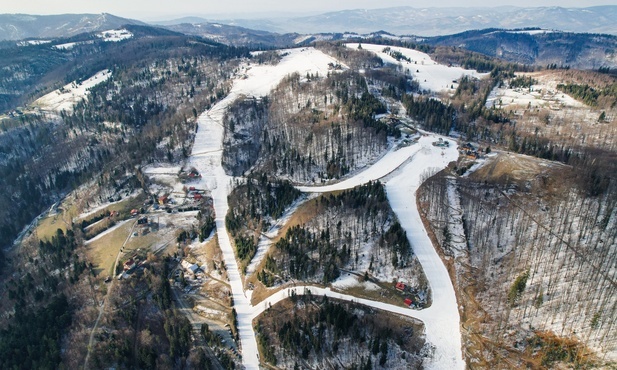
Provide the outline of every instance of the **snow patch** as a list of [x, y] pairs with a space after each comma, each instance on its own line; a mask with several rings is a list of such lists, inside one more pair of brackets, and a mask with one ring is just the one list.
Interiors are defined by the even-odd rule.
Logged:
[[97, 37], [101, 38], [106, 42], [117, 42], [132, 38], [135, 35], [129, 31], [125, 29], [120, 29], [118, 30], [110, 30], [104, 31], [98, 34], [97, 33]]
[[[480, 73], [474, 70], [468, 70], [460, 67], [448, 66], [440, 64], [435, 61], [427, 54], [416, 50], [400, 47], [369, 44], [361, 43], [362, 49], [373, 52], [378, 56], [386, 63], [398, 65], [411, 75], [419, 84], [421, 89], [437, 92], [454, 92], [458, 86], [457, 80], [464, 76], [468, 76], [481, 79], [488, 75], [488, 73]], [[400, 53], [411, 61], [402, 60], [398, 61], [383, 49], [389, 48], [392, 51]], [[352, 49], [357, 49], [360, 44], [356, 43], [350, 43], [345, 45]]]
[[64, 110], [69, 112], [72, 111], [74, 105], [82, 100], [87, 98], [88, 90], [100, 83], [105, 81], [111, 77], [111, 71], [107, 70], [103, 70], [86, 80], [81, 82], [74, 81], [57, 90], [45, 95], [34, 102], [33, 105], [43, 110], [59, 112]]
[[374, 283], [370, 282], [360, 282], [358, 276], [349, 273], [345, 273], [330, 285], [335, 288], [343, 290], [356, 287], [360, 287], [366, 289], [366, 290], [377, 291], [381, 290], [381, 287]]
[[576, 100], [569, 95], [557, 90], [555, 86], [550, 86], [544, 83], [537, 83], [528, 88], [512, 88], [507, 86], [495, 87], [488, 96], [486, 103], [486, 108], [498, 108], [510, 110], [529, 108], [548, 108], [556, 110], [565, 107], [581, 108], [586, 106], [584, 104]]
[[16, 43], [17, 46], [22, 46], [38, 45], [47, 44], [53, 42], [50, 40], [24, 40], [26, 41], [21, 41]]

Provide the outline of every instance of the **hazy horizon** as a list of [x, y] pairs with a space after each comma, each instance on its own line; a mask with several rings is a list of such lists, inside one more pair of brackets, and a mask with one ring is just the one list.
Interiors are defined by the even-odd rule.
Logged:
[[466, 8], [483, 7], [492, 8], [505, 6], [522, 7], [536, 7], [557, 6], [567, 8], [580, 8], [605, 5], [617, 5], [616, 1], [601, 0], [581, 2], [572, 0], [546, 0], [542, 1], [526, 0], [515, 1], [507, 0], [497, 0], [489, 2], [482, 0], [471, 0], [463, 7], [459, 1], [450, 0], [422, 1], [386, 0], [379, 2], [364, 0], [340, 0], [335, 3], [327, 0], [315, 0], [310, 2], [298, 3], [282, 2], [278, 0], [271, 0], [247, 2], [243, 0], [230, 0], [223, 2], [189, 0], [170, 6], [165, 2], [158, 0], [153, 1], [135, 0], [130, 2], [118, 0], [99, 0], [76, 3], [72, 1], [62, 0], [53, 2], [38, 0], [23, 2], [13, 2], [2, 4], [2, 13], [16, 13], [36, 15], [99, 13], [108, 13], [113, 15], [147, 21], [166, 20], [192, 16], [218, 19], [225, 18], [268, 18], [317, 14], [335, 11], [359, 9], [376, 9], [406, 6], [417, 8], [432, 8], [451, 7]]

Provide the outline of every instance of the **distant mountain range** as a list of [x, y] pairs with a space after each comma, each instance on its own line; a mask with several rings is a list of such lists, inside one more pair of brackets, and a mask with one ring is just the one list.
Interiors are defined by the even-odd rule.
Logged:
[[115, 16], [107, 13], [101, 14], [85, 14], [39, 15], [13, 14], [0, 14], [0, 40], [19, 40], [29, 38], [39, 38], [43, 39], [50, 38], [69, 37], [83, 33], [115, 29], [127, 24], [140, 25], [146, 25], [143, 22]]
[[264, 19], [229, 19], [215, 20], [196, 17], [185, 18], [159, 23], [168, 26], [180, 23], [198, 23], [213, 22], [279, 33], [317, 33], [348, 32], [367, 33], [382, 30], [399, 35], [410, 35], [433, 36], [452, 34], [474, 29], [501, 28], [511, 29], [515, 28], [536, 27], [573, 32], [617, 34], [617, 6], [597, 6], [584, 8], [540, 7], [523, 8], [519, 7], [437, 8], [424, 8], [402, 7], [366, 10], [362, 9], [338, 11], [303, 17], [283, 17]]
[[[199, 17], [190, 17], [158, 22], [156, 24], [179, 32], [191, 25], [214, 23], [222, 25], [236, 26], [251, 30], [251, 34], [263, 31], [280, 34], [296, 34], [341, 33], [345, 32], [368, 33], [382, 30], [397, 35], [441, 36], [472, 30], [491, 28], [513, 29], [532, 27], [581, 33], [600, 33], [617, 35], [617, 5], [580, 8], [545, 7], [482, 7], [424, 8], [400, 7], [368, 10], [364, 9], [347, 10], [300, 17], [280, 16], [271, 18], [251, 19], [210, 19]], [[19, 14], [0, 14], [0, 40], [15, 40], [27, 38], [44, 38], [67, 37], [82, 33], [117, 28], [125, 24], [145, 25], [141, 21], [119, 17], [106, 13], [101, 14], [68, 14], [43, 16]], [[198, 33], [194, 30], [188, 33]]]
[[[45, 16], [13, 15], [0, 15], [0, 39], [11, 40], [27, 38], [51, 39], [74, 36], [81, 33], [93, 32], [124, 27], [136, 27], [135, 34], [142, 27], [154, 32], [173, 32], [206, 38], [229, 45], [257, 48], [280, 48], [305, 45], [322, 40], [377, 39], [419, 42], [437, 46], [454, 46], [517, 63], [545, 66], [549, 64], [584, 69], [596, 69], [600, 67], [617, 67], [617, 37], [609, 33], [617, 33], [617, 22], [608, 22], [606, 18], [617, 19], [617, 5], [582, 9], [546, 8], [535, 8], [535, 13], [528, 9], [505, 7], [490, 9], [492, 15], [480, 16], [482, 9], [487, 14], [487, 8], [457, 8], [420, 10], [406, 7], [367, 11], [346, 11], [301, 18], [297, 18], [296, 28], [305, 31], [281, 33], [226, 24], [221, 21], [209, 22], [201, 18], [193, 17], [166, 22], [166, 25], [146, 26], [142, 22], [106, 14], [93, 15], [89, 14]], [[439, 36], [395, 36], [410, 33], [400, 31], [404, 22], [408, 27], [453, 17], [454, 12], [458, 12], [457, 25], [445, 23], [443, 29], [461, 27], [468, 29], [495, 23], [480, 24], [484, 20], [508, 22], [509, 28], [486, 28]], [[547, 24], [558, 18], [557, 14], [562, 14], [562, 21], [566, 23], [566, 15], [570, 17], [570, 32], [553, 31]], [[543, 18], [542, 28], [532, 28], [533, 21], [524, 21], [534, 15], [551, 13]], [[587, 25], [586, 32], [573, 33], [574, 28], [582, 28]], [[400, 29], [399, 32], [374, 31], [375, 29]], [[503, 14], [520, 14], [507, 20]], [[598, 35], [599, 29], [604, 29], [608, 34]], [[269, 23], [268, 29], [273, 27], [274, 23]], [[412, 14], [409, 19], [406, 14]]]
[[163, 27], [169, 30], [189, 35], [204, 37], [224, 44], [240, 46], [246, 46], [250, 45], [254, 46], [275, 47], [284, 47], [297, 44], [297, 40], [300, 35], [293, 33], [280, 34], [272, 32], [227, 25], [226, 24], [205, 22], [201, 19], [194, 19], [195, 21], [199, 20], [202, 22], [190, 23], [186, 22], [184, 23], [167, 25]]
[[553, 31], [538, 29], [505, 30], [501, 29], [487, 29], [483, 30], [474, 30], [452, 35], [432, 37], [423, 39], [424, 43], [436, 46], [453, 46], [495, 57], [509, 61], [523, 64], [543, 66], [551, 65], [564, 66], [580, 69], [597, 69], [601, 67], [615, 68], [617, 64], [617, 36]]

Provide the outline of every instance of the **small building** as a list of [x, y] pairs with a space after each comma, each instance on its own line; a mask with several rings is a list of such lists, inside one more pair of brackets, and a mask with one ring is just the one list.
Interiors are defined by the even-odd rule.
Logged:
[[164, 205], [168, 203], [169, 201], [169, 197], [166, 193], [165, 195], [163, 195], [158, 198], [158, 202], [160, 205]]
[[410, 298], [406, 298], [404, 301], [404, 304], [409, 307], [413, 302]]
[[445, 148], [449, 147], [450, 144], [449, 141], [445, 140], [442, 139], [444, 138], [438, 138], [438, 140], [432, 143], [433, 146]]
[[131, 258], [125, 262], [124, 265], [124, 271], [126, 272], [131, 271], [134, 267], [135, 269], [136, 264], [133, 258]]
[[140, 218], [139, 218], [137, 222], [139, 226], [140, 225], [147, 225], [148, 223], [148, 218], [146, 217], [142, 217]]
[[188, 175], [189, 178], [198, 178], [202, 177], [200, 173], [195, 169], [191, 169], [191, 170]]
[[198, 201], [202, 199], [204, 197], [199, 193], [197, 193], [193, 195], [193, 199], [196, 201]]
[[477, 151], [467, 150], [465, 152], [466, 157], [473, 160], [478, 159], [480, 156], [478, 152]]
[[197, 264], [193, 264], [189, 266], [188, 270], [189, 270], [194, 274], [196, 274], [200, 269], [200, 268]]
[[193, 186], [191, 186], [190, 188], [189, 186], [189, 191], [194, 191], [197, 189]]
[[405, 291], [406, 287], [406, 285], [405, 284], [401, 282], [397, 282], [395, 286], [396, 289], [400, 291]]
[[462, 145], [461, 147], [464, 151], [465, 150], [475, 151], [476, 149], [472, 144], [468, 142], [468, 143]]

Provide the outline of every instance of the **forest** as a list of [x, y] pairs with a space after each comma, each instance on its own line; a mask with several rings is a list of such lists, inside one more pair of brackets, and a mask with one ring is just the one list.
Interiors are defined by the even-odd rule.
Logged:
[[405, 319], [349, 302], [341, 302], [325, 297], [309, 295], [292, 296], [286, 301], [270, 309], [257, 319], [256, 328], [260, 350], [266, 362], [283, 369], [295, 369], [311, 367], [324, 368], [333, 363], [337, 363], [349, 369], [419, 368], [422, 363], [423, 340], [421, 339], [422, 325], [409, 319]]
[[[585, 184], [577, 185], [575, 169], [553, 164], [541, 173], [534, 172], [530, 178], [507, 178], [494, 176], [500, 168], [481, 170], [467, 177], [457, 177], [452, 172], [441, 173], [427, 180], [420, 189], [418, 201], [443, 254], [457, 257], [456, 270], [461, 279], [459, 294], [467, 297], [463, 316], [484, 336], [500, 344], [489, 347], [489, 352], [474, 355], [486, 359], [486, 366], [495, 366], [504, 361], [513, 361], [517, 364], [539, 362], [548, 367], [555, 361], [563, 361], [582, 367], [601, 364], [603, 359], [590, 356], [591, 350], [612, 351], [617, 344], [614, 334], [615, 286], [614, 270], [616, 233], [617, 200], [614, 180], [599, 194], [590, 194]], [[458, 229], [452, 212], [462, 212]], [[482, 337], [470, 336], [470, 340], [475, 343], [483, 341]], [[508, 355], [506, 349], [517, 349], [516, 356]], [[507, 166], [501, 162], [496, 166]]]
[[243, 271], [255, 255], [260, 234], [268, 228], [273, 220], [279, 218], [288, 207], [300, 196], [300, 192], [287, 181], [281, 180], [270, 182], [265, 174], [259, 175], [255, 174], [247, 179], [246, 183], [235, 188], [228, 197], [230, 208], [225, 220], [227, 229], [233, 237], [237, 255]]
[[[3, 73], [22, 73], [21, 66], [46, 64], [32, 73], [32, 82], [44, 74], [49, 78], [47, 87], [28, 85], [30, 80], [25, 80], [22, 89], [32, 89], [38, 93], [65, 83], [64, 78], [82, 80], [105, 68], [111, 71], [112, 77], [91, 90], [88, 99], [59, 114], [34, 110], [25, 110], [2, 122], [0, 138], [0, 185], [4, 190], [0, 195], [0, 243], [4, 251], [11, 246], [19, 232], [39, 214], [77, 187], [87, 183], [103, 199], [109, 194], [130, 193], [144, 184], [139, 178], [139, 166], [155, 160], [178, 160], [187, 157], [196, 127], [196, 115], [224, 95], [235, 63], [229, 59], [247, 55], [245, 50], [173, 34], [156, 34], [147, 27], [133, 30], [136, 37], [124, 43], [88, 44], [63, 52], [64, 58], [47, 58], [46, 52], [30, 49], [2, 61], [13, 67], [3, 69]], [[47, 241], [26, 233], [21, 248], [9, 251], [10, 264], [3, 265], [2, 312], [15, 312], [3, 318], [0, 331], [0, 346], [3, 368], [83, 368], [91, 325], [97, 320], [99, 304], [107, 293], [105, 284], [94, 283], [95, 273], [86, 256], [82, 227], [95, 221], [96, 216], [73, 225], [70, 220], [61, 220], [64, 229]], [[119, 365], [129, 368], [178, 367], [197, 366], [204, 359], [192, 346], [190, 338], [192, 328], [185, 317], [171, 309], [171, 292], [166, 278], [169, 261], [150, 256], [142, 276], [113, 292], [115, 309], [110, 317], [103, 317], [105, 330], [97, 332], [90, 362], [95, 367]], [[202, 234], [211, 231], [213, 221], [205, 214], [200, 224]], [[23, 65], [24, 57], [32, 63]], [[36, 303], [37, 308], [24, 309]]]
[[386, 112], [386, 107], [368, 91], [366, 80], [356, 72], [343, 72], [322, 76], [301, 76], [297, 74], [289, 76], [274, 90], [269, 98], [258, 101], [250, 99], [234, 103], [225, 118], [224, 162], [228, 171], [236, 175], [249, 170], [268, 173], [300, 183], [324, 181], [339, 178], [374, 158], [387, 147], [387, 136], [400, 136], [399, 130], [375, 119], [375, 115]]
[[[104, 68], [111, 68], [112, 78], [92, 89], [90, 99], [77, 104], [70, 112], [61, 112], [60, 118], [51, 114], [33, 111], [8, 120], [3, 120], [3, 131], [0, 135], [0, 186], [5, 190], [0, 195], [0, 245], [5, 249], [10, 245], [21, 230], [46, 208], [97, 174], [96, 180], [100, 186], [123, 181], [128, 168], [158, 159], [183, 158], [187, 156], [191, 138], [195, 130], [197, 114], [223, 95], [234, 63], [220, 63], [228, 59], [246, 55], [246, 51], [204, 41], [197, 42], [187, 37], [175, 35], [153, 36], [147, 28], [140, 31], [147, 36], [116, 45], [104, 44], [100, 49], [89, 44], [71, 51], [72, 55], [59, 68], [78, 79], [86, 78]], [[17, 74], [23, 59], [7, 59], [8, 69]], [[34, 53], [28, 56], [31, 66], [46, 59], [46, 53]], [[82, 54], [86, 55], [75, 65], [70, 62]]]
[[387, 199], [383, 185], [377, 181], [337, 193], [324, 194], [304, 204], [298, 212], [309, 215], [305, 222], [289, 226], [284, 236], [274, 244], [274, 249], [268, 256], [262, 269], [256, 273], [258, 278], [266, 287], [281, 284], [291, 279], [314, 282], [326, 285], [340, 276], [341, 271], [353, 271], [367, 278], [390, 283], [393, 275], [400, 276], [415, 292], [414, 297], [420, 306], [428, 303], [428, 285], [405, 233], [391, 209]]

